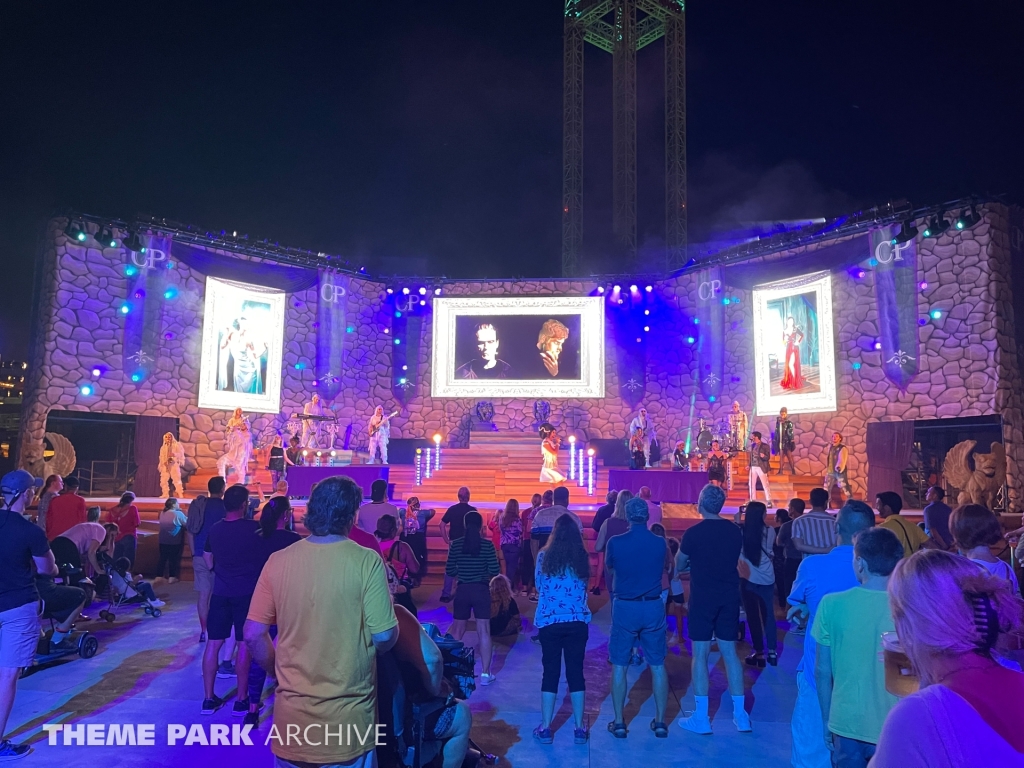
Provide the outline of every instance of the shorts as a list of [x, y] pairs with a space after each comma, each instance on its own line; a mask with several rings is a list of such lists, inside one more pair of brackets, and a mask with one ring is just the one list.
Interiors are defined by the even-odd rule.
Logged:
[[30, 666], [34, 660], [35, 653], [40, 636], [39, 604], [36, 600], [19, 607], [0, 612], [0, 668], [22, 668]]
[[680, 593], [678, 594], [670, 594], [668, 598], [668, 604], [676, 604], [685, 605], [685, 593]]
[[212, 571], [208, 566], [204, 557], [200, 555], [192, 558], [194, 578], [194, 591], [211, 593], [213, 591], [214, 583], [214, 576]]
[[43, 604], [43, 617], [61, 623], [67, 621], [79, 606], [85, 602], [86, 594], [82, 588], [58, 585], [48, 578], [37, 578], [36, 586]]
[[612, 627], [608, 646], [611, 663], [617, 666], [629, 666], [633, 646], [638, 642], [643, 650], [646, 661], [653, 666], [663, 666], [667, 652], [665, 607], [659, 596], [653, 600], [635, 601], [615, 599], [612, 616]]
[[489, 620], [491, 616], [491, 601], [488, 583], [478, 582], [459, 582], [455, 592], [453, 606], [453, 619], [458, 620], [468, 620], [472, 617], [478, 620]]
[[710, 596], [703, 599], [697, 599], [691, 594], [688, 611], [688, 635], [692, 641], [709, 642], [714, 638], [725, 641], [736, 641], [738, 637], [739, 627], [740, 598], [738, 594], [727, 597]]
[[208, 635], [210, 640], [225, 640], [229, 638], [233, 626], [236, 640], [241, 640], [243, 636], [243, 628], [247, 617], [252, 596], [248, 595], [240, 596], [226, 596], [214, 594], [211, 598], [209, 614], [207, 621]]

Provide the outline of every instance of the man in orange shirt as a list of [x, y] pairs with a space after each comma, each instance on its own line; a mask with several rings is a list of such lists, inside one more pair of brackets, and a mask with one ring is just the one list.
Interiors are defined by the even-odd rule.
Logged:
[[85, 499], [77, 493], [79, 482], [77, 477], [71, 476], [64, 479], [64, 488], [59, 495], [53, 498], [47, 511], [46, 522], [46, 538], [51, 541], [76, 525], [87, 522], [87, 509]]

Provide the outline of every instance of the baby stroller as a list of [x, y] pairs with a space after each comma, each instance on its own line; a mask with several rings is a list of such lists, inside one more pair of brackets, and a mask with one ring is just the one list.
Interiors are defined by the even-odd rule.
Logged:
[[[125, 558], [120, 558], [116, 561], [106, 553], [101, 552], [97, 554], [98, 562], [103, 568], [107, 578], [110, 608], [131, 607], [142, 605], [146, 615], [157, 617], [161, 615], [160, 602], [148, 597], [142, 591], [133, 581], [130, 571], [130, 562]], [[117, 615], [111, 610], [100, 610], [99, 617], [109, 622], [113, 622]], [[152, 595], [152, 590], [147, 583], [148, 592]]]

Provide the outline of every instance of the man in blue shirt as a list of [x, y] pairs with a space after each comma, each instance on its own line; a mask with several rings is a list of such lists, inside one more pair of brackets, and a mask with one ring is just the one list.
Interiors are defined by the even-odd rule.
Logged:
[[609, 656], [613, 666], [612, 697], [614, 720], [608, 728], [618, 738], [625, 738], [626, 734], [623, 712], [627, 686], [626, 673], [634, 645], [639, 642], [651, 670], [656, 713], [651, 727], [659, 738], [667, 737], [668, 733], [665, 717], [668, 689], [668, 679], [664, 664], [667, 651], [665, 607], [661, 599], [662, 581], [666, 558], [666, 540], [647, 530], [649, 511], [644, 499], [634, 498], [626, 503], [626, 514], [630, 524], [629, 531], [609, 539], [606, 550], [606, 565], [613, 578], [612, 592], [613, 596], [612, 626], [609, 642]]
[[[874, 526], [874, 511], [864, 502], [849, 500], [837, 514], [838, 545], [828, 553], [804, 558], [801, 562], [788, 601], [791, 606], [788, 615], [790, 619], [801, 616], [809, 629], [813, 624], [820, 602], [825, 595], [854, 588], [859, 584], [853, 568], [853, 540], [856, 534]], [[831, 756], [824, 743], [824, 732], [814, 679], [816, 644], [811, 632], [806, 632], [803, 656], [797, 667], [797, 697], [792, 718], [792, 765], [796, 768], [832, 768]]]
[[932, 486], [926, 493], [925, 499], [928, 503], [923, 510], [925, 531], [941, 549], [948, 551], [952, 548], [954, 543], [949, 528], [949, 519], [953, 510], [944, 502], [945, 492], [940, 486]]
[[208, 482], [209, 497], [197, 497], [189, 506], [186, 537], [193, 560], [194, 590], [199, 593], [197, 607], [201, 628], [200, 642], [205, 642], [207, 638], [207, 622], [214, 583], [214, 577], [203, 556], [206, 540], [212, 527], [226, 516], [223, 498], [226, 486], [226, 480], [220, 476], [213, 476]]

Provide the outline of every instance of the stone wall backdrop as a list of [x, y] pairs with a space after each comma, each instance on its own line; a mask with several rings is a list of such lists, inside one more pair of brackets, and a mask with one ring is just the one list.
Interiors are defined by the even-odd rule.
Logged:
[[[872, 421], [1003, 414], [1013, 500], [1024, 492], [1015, 467], [1024, 464], [1020, 377], [1014, 335], [1007, 210], [999, 205], [987, 205], [981, 223], [966, 231], [949, 230], [938, 239], [917, 240], [920, 279], [929, 284], [919, 295], [919, 314], [938, 307], [944, 315], [920, 327], [921, 371], [902, 392], [883, 376], [880, 352], [865, 351], [859, 341], [879, 334], [873, 278], [865, 252], [865, 278], [857, 280], [842, 272], [832, 276], [838, 396], [837, 413], [796, 414], [798, 473], [821, 474], [831, 430], [842, 430], [851, 449], [850, 477], [859, 495], [866, 491], [865, 426]], [[178, 417], [189, 465], [212, 467], [223, 448], [227, 412], [197, 409], [205, 277], [178, 263], [172, 269], [178, 296], [162, 305], [160, 350], [150, 378], [133, 384], [122, 366], [123, 320], [117, 311], [127, 292], [124, 249], [99, 249], [67, 240], [63, 233], [65, 219], [51, 221], [43, 263], [36, 332], [24, 402], [22, 456], [40, 451], [47, 413], [53, 408]], [[729, 291], [740, 300], [725, 307], [725, 366], [722, 390], [717, 403], [707, 403], [697, 385], [697, 347], [688, 341], [697, 309], [697, 276], [687, 275], [657, 283], [648, 297], [650, 332], [643, 335], [648, 360], [641, 401], [648, 407], [665, 449], [686, 435], [701, 414], [724, 419], [734, 399], [750, 414], [754, 413], [752, 306], [750, 293]], [[395, 411], [391, 365], [393, 309], [383, 283], [354, 278], [350, 287], [346, 363], [336, 407], [343, 429], [351, 423], [354, 447], [365, 447], [365, 424], [376, 403]], [[250, 414], [257, 436], [281, 429], [314, 391], [317, 289], [288, 295], [283, 363], [281, 414]], [[611, 326], [623, 312], [608, 304], [606, 398], [590, 400], [550, 400], [552, 423], [584, 440], [623, 437], [639, 396], [619, 380], [620, 355]], [[393, 424], [393, 437], [428, 437], [440, 431], [449, 445], [466, 445], [476, 399], [435, 399], [430, 396], [431, 315], [425, 317], [414, 388]], [[444, 296], [591, 294], [599, 284], [591, 280], [458, 282], [443, 284]], [[533, 399], [493, 400], [498, 429], [529, 431], [534, 425]], [[96, 364], [105, 369], [92, 396], [81, 396], [80, 387]], [[774, 415], [752, 416], [752, 427], [766, 433], [774, 426]], [[807, 249], [772, 254], [775, 260]]]

